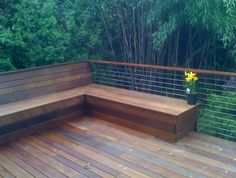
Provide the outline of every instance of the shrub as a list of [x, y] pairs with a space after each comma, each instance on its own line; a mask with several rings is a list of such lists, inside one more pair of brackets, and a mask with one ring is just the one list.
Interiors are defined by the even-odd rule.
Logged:
[[0, 57], [0, 72], [8, 71], [13, 70], [15, 70], [15, 67], [14, 66], [9, 59], [1, 59]]
[[208, 102], [204, 103], [204, 107], [205, 106], [200, 112], [198, 124], [198, 130], [199, 132], [226, 139], [236, 141], [236, 92], [223, 92], [220, 94], [210, 94], [208, 98], [205, 100]]

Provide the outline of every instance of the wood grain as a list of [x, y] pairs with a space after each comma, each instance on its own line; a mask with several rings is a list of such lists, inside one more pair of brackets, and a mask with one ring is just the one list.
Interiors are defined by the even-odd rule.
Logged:
[[121, 89], [116, 88], [97, 85], [92, 84], [88, 89], [85, 100], [86, 102], [88, 113], [93, 116], [118, 124], [153, 135], [157, 137], [171, 142], [175, 142], [188, 134], [195, 129], [196, 121], [197, 117], [198, 105], [194, 106], [190, 106], [186, 104], [186, 101], [164, 97], [157, 96], [138, 92]]
[[[0, 126], [1, 130], [0, 135], [0, 140], [4, 140], [4, 138], [12, 138], [18, 133], [17, 130], [29, 130], [31, 123], [33, 128], [36, 128], [35, 124], [43, 125], [41, 122], [49, 121], [51, 117], [53, 120], [60, 115], [65, 115], [72, 112], [84, 110], [84, 113], [89, 113], [93, 115], [125, 126], [148, 133], [165, 140], [175, 142], [190, 133], [195, 127], [196, 122], [197, 106], [186, 105], [186, 101], [182, 100], [133, 91], [92, 84], [92, 78], [88, 62], [79, 62], [63, 65], [56, 65], [0, 74]], [[67, 109], [74, 106], [74, 109]], [[83, 105], [82, 108], [76, 106]]]
[[6, 156], [16, 164], [22, 168], [23, 169], [30, 173], [32, 175], [33, 175], [38, 178], [46, 178], [48, 177], [34, 168], [32, 167], [28, 164], [19, 158], [15, 155], [10, 152], [11, 151], [5, 150], [4, 153]]
[[85, 115], [84, 110], [78, 110], [80, 111], [73, 112], [59, 117], [53, 118], [48, 121], [44, 122], [29, 126], [30, 127], [23, 128], [19, 130], [16, 130], [13, 132], [8, 133], [0, 136], [0, 144], [21, 138], [34, 133], [37, 132], [44, 131], [46, 130], [54, 127], [65, 122], [67, 122], [71, 120], [80, 118]]
[[50, 66], [33, 69], [26, 70], [0, 74], [0, 104], [5, 104], [34, 97], [40, 96], [48, 94], [66, 90], [91, 83], [92, 82], [92, 78], [89, 67], [87, 62], [79, 62], [79, 63], [63, 65]]
[[5, 177], [10, 178], [16, 178], [16, 177], [4, 168], [1, 166], [0, 167], [0, 174], [1, 178], [7, 178]]
[[[26, 69], [14, 71], [8, 72], [0, 73], [0, 81], [1, 83], [6, 82], [17, 80], [21, 80], [26, 78], [35, 77], [33, 76], [49, 75], [53, 73], [62, 72], [71, 70], [78, 69], [88, 68], [88, 63], [84, 61], [79, 62], [69, 63], [68, 63], [52, 65], [45, 66], [32, 68], [33, 69]], [[20, 72], [20, 76], [19, 74]], [[32, 75], [33, 74], [35, 75]]]
[[156, 128], [156, 129], [139, 124], [136, 123], [122, 118], [117, 117], [113, 115], [110, 115], [99, 112], [97, 112], [93, 110], [91, 110], [90, 112], [89, 110], [89, 115], [111, 122], [117, 124], [124, 126], [128, 128], [129, 128], [149, 134], [161, 139], [171, 142], [175, 142], [176, 140], [175, 134], [167, 133], [169, 132], [163, 131], [161, 130]]
[[29, 178], [33, 178], [33, 176], [27, 172], [27, 171], [23, 169], [8, 158], [4, 155], [5, 154], [0, 153], [0, 165], [3, 167], [12, 174], [16, 177], [19, 178], [25, 178], [25, 177]]
[[[39, 134], [34, 135], [0, 146], [0, 176], [9, 175], [9, 177], [71, 177], [103, 177], [107, 178], [120, 177], [149, 177], [162, 178], [166, 177], [175, 178], [190, 177], [213, 178], [229, 178], [236, 177], [236, 166], [232, 159], [232, 155], [236, 155], [235, 143], [225, 142], [223, 140], [195, 133], [175, 144], [164, 142], [150, 135], [109, 122], [91, 117], [87, 116], [81, 119], [70, 121], [55, 128]], [[222, 151], [215, 149], [220, 147]], [[197, 151], [201, 149], [201, 154]], [[227, 153], [231, 154], [228, 157]]]
[[92, 84], [79, 87], [73, 89], [42, 96], [0, 106], [0, 119], [1, 117], [0, 125], [3, 126], [16, 123], [27, 119], [39, 117], [41, 115], [49, 113], [48, 118], [51, 113], [58, 111], [70, 106], [84, 104], [84, 112], [92, 115], [98, 117], [138, 130], [148, 133], [165, 140], [174, 142], [185, 136], [190, 132], [194, 130], [196, 122], [196, 117], [198, 106], [188, 106], [185, 101], [164, 97], [156, 96], [148, 94], [121, 89]]
[[[83, 174], [87, 176], [92, 176], [96, 177], [97, 176], [110, 178], [115, 177], [110, 174], [105, 172], [97, 168], [92, 165], [89, 166], [89, 169], [84, 169], [84, 168], [87, 164], [87, 163], [59, 149], [56, 149], [51, 145], [37, 138], [33, 137], [29, 138], [31, 139], [24, 139], [24, 142], [33, 146], [43, 152], [55, 158], [58, 158], [58, 160], [61, 160], [64, 162], [68, 163], [68, 164], [73, 166], [77, 170]], [[66, 160], [62, 160], [63, 159], [60, 157], [64, 157]], [[92, 174], [93, 173], [95, 174]]]
[[69, 76], [78, 75], [88, 73], [90, 72], [90, 69], [88, 68], [82, 68], [80, 69], [77, 68], [73, 69], [68, 69], [68, 71], [64, 71], [52, 73], [50, 75], [41, 73], [45, 75], [35, 75], [30, 77], [32, 78], [25, 78], [17, 80], [12, 80], [1, 83], [0, 88], [1, 89], [13, 87], [29, 84], [36, 81], [41, 82], [46, 80], [50, 80], [59, 78]]
[[84, 102], [84, 97], [82, 96], [77, 96], [79, 97], [74, 97], [72, 98], [59, 101], [56, 102], [43, 105], [36, 106], [32, 108], [29, 108], [29, 106], [26, 110], [22, 110], [18, 112], [13, 113], [0, 117], [1, 118], [0, 122], [0, 126], [3, 126], [18, 122], [25, 120], [29, 120], [32, 118], [38, 117], [45, 114], [49, 113], [49, 117], [54, 115], [52, 114], [59, 111], [59, 110], [63, 110], [63, 109], [75, 106], [77, 106], [79, 107], [75, 109], [85, 109], [83, 108]]

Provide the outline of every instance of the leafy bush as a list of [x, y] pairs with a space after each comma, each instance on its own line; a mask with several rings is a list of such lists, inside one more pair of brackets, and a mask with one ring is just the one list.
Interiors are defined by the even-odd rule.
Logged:
[[15, 70], [15, 68], [9, 59], [1, 59], [0, 57], [0, 72], [8, 71], [13, 70]]
[[217, 94], [212, 94], [206, 99], [207, 103], [204, 103], [204, 107], [200, 112], [198, 124], [198, 130], [199, 132], [226, 139], [236, 141], [236, 92], [223, 92], [225, 93]]

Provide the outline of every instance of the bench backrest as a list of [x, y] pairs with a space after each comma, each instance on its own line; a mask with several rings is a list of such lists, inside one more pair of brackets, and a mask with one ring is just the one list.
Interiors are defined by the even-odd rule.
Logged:
[[78, 62], [61, 64], [41, 67], [36, 68], [17, 71], [12, 72], [0, 73], [0, 104], [5, 104], [21, 100], [52, 93], [61, 91], [89, 84], [92, 82], [92, 78], [88, 62], [81, 61], [83, 62]]

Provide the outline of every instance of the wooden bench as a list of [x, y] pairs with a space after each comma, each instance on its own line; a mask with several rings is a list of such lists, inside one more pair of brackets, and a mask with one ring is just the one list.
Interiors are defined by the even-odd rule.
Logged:
[[119, 124], [147, 133], [168, 141], [175, 142], [193, 130], [195, 126], [198, 107], [187, 105], [186, 101], [139, 92], [92, 84], [91, 75], [88, 63], [83, 62], [69, 64], [57, 65], [46, 67], [7, 73], [0, 75], [0, 142], [4, 142], [19, 137], [52, 127], [56, 124], [70, 120], [79, 118], [87, 114]]
[[[77, 90], [74, 93], [73, 89], [90, 84], [92, 81], [90, 69], [87, 62], [75, 62], [77, 63], [72, 63], [48, 66], [31, 69], [0, 74], [0, 142], [2, 142], [32, 133], [36, 130], [42, 130], [53, 126], [57, 123], [68, 120], [78, 118], [84, 115], [84, 94], [80, 95]], [[71, 92], [66, 92], [71, 89]]]
[[187, 105], [186, 101], [167, 97], [160, 96], [128, 90], [92, 84], [86, 92], [86, 103], [88, 111], [86, 112], [90, 115], [132, 128], [155, 136], [168, 141], [175, 142], [195, 129], [198, 106]]

